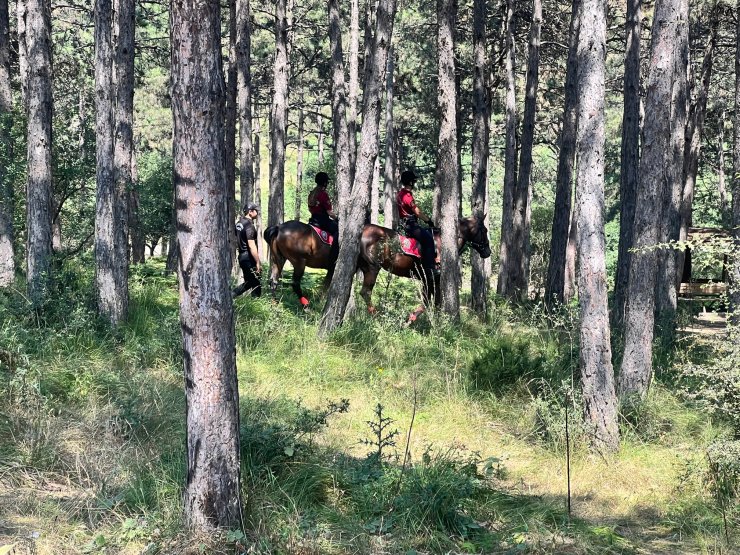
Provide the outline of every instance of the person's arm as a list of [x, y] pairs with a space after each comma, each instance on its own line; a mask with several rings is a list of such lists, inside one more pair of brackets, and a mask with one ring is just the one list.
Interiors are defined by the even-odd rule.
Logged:
[[256, 272], [261, 274], [261, 264], [257, 248], [256, 240], [252, 239], [248, 239], [247, 243], [252, 257], [256, 264]]
[[432, 225], [432, 221], [430, 217], [425, 214], [416, 204], [414, 204], [413, 209], [415, 215], [420, 219], [424, 221], [431, 226]]

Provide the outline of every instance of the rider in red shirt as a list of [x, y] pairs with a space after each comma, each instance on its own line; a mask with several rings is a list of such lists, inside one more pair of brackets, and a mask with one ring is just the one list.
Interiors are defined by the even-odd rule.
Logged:
[[422, 265], [427, 272], [435, 275], [439, 274], [435, 264], [435, 249], [433, 235], [431, 229], [419, 227], [419, 219], [426, 222], [430, 227], [434, 227], [431, 218], [424, 213], [416, 204], [413, 195], [413, 189], [417, 178], [413, 171], [405, 170], [401, 176], [402, 187], [398, 192], [396, 198], [400, 220], [403, 225], [407, 235], [414, 238], [419, 242], [422, 252]]
[[333, 211], [331, 200], [327, 190], [327, 186], [330, 178], [326, 172], [318, 172], [315, 177], [316, 187], [309, 193], [308, 200], [308, 204], [311, 215], [309, 222], [334, 236], [336, 242], [338, 234], [338, 228], [337, 217]]

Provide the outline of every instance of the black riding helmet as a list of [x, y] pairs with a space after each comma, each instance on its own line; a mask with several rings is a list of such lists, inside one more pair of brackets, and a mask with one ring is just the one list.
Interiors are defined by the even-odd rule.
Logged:
[[413, 184], [417, 180], [417, 176], [415, 174], [412, 170], [407, 170], [402, 173], [400, 179], [403, 185]]
[[327, 185], [329, 181], [329, 177], [327, 173], [325, 172], [318, 172], [315, 177], [315, 181], [317, 185], [321, 186], [322, 185]]

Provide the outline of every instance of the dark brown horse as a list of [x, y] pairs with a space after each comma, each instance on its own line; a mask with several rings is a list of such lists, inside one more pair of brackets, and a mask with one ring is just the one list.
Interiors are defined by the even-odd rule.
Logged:
[[270, 283], [271, 291], [274, 297], [286, 260], [290, 261], [293, 267], [292, 287], [304, 308], [310, 303], [304, 295], [301, 286], [301, 281], [306, 267], [321, 268], [328, 270], [325, 280], [325, 285], [329, 284], [332, 278], [337, 254], [336, 246], [332, 247], [322, 241], [312, 227], [307, 224], [293, 219], [278, 226], [272, 226], [266, 229], [263, 235], [270, 248], [270, 258], [271, 262]]
[[[361, 293], [367, 304], [368, 310], [372, 314], [376, 310], [370, 299], [381, 267], [394, 275], [405, 277], [414, 277], [422, 280], [424, 301], [428, 302], [432, 296], [439, 303], [439, 296], [434, 294], [438, 287], [438, 280], [424, 271], [419, 258], [406, 254], [401, 250], [397, 231], [371, 224], [365, 226], [361, 240], [360, 256], [358, 260], [358, 267], [363, 273], [364, 278]], [[484, 217], [461, 218], [458, 223], [458, 254], [469, 244], [484, 258], [490, 257], [491, 253], [488, 237], [488, 231], [484, 224]], [[412, 313], [410, 320], [415, 319], [424, 309], [423, 304]], [[440, 247], [440, 236], [435, 234], [438, 251]]]

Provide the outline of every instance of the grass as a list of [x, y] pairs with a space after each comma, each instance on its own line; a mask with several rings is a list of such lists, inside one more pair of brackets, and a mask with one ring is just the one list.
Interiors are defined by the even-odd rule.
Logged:
[[[577, 388], [573, 376], [578, 357], [572, 315], [547, 316], [530, 306], [525, 313], [499, 303], [485, 325], [467, 312], [456, 325], [435, 314], [405, 328], [406, 315], [419, 301], [413, 286], [402, 280], [379, 284], [376, 300], [383, 311], [375, 319], [359, 313], [327, 341], [316, 340], [321, 274], [306, 275], [314, 311], [304, 313], [285, 285], [280, 303], [243, 297], [236, 301], [237, 362], [241, 401], [246, 537], [234, 530], [212, 538], [192, 538], [182, 529], [180, 495], [184, 477], [184, 412], [175, 280], [161, 275], [161, 265], [151, 262], [133, 272], [131, 318], [125, 328], [112, 335], [94, 316], [88, 275], [68, 268], [67, 282], [43, 321], [28, 316], [21, 295], [0, 295], [0, 385], [5, 401], [0, 409], [0, 545], [15, 544], [38, 553], [232, 553], [249, 544], [255, 553], [664, 553], [726, 553], [722, 519], [705, 483], [707, 446], [727, 433], [727, 427], [679, 398], [668, 381], [655, 387], [642, 411], [623, 416], [621, 453], [607, 460], [588, 453], [579, 425]], [[368, 457], [369, 424], [378, 402], [400, 433], [383, 463]], [[567, 515], [563, 432], [567, 391], [576, 394], [569, 404], [574, 441], [572, 468], [573, 516]], [[402, 465], [412, 414], [415, 419], [409, 442], [410, 464]], [[346, 412], [329, 408], [341, 399], [350, 401]]]

